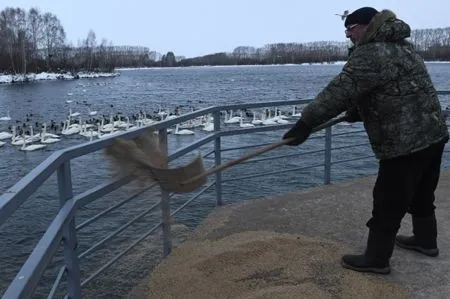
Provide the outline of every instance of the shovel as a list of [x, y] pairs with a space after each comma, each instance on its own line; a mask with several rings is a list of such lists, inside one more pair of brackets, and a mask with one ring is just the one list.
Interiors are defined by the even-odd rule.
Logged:
[[[184, 193], [191, 192], [206, 183], [207, 176], [218, 172], [256, 156], [277, 148], [290, 142], [296, 138], [288, 138], [290, 139], [281, 140], [262, 147], [244, 156], [227, 162], [221, 165], [205, 170], [203, 163], [203, 160], [200, 154], [193, 160], [185, 166], [170, 169], [166, 168], [161, 168], [149, 167], [153, 177], [160, 185], [162, 189], [171, 192]], [[339, 118], [333, 119], [318, 126], [311, 131], [316, 132], [333, 125], [346, 120], [345, 116]]]

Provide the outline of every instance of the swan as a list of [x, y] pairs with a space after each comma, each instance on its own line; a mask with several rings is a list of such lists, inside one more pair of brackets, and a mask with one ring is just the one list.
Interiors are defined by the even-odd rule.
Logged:
[[0, 141], [0, 147], [1, 147], [7, 142], [4, 142]]
[[165, 120], [169, 120], [174, 119], [178, 117], [177, 115], [171, 114], [172, 115], [168, 115], [163, 119]]
[[121, 133], [121, 131], [113, 131], [106, 133], [102, 133], [101, 126], [100, 124], [98, 127], [98, 129], [97, 134], [98, 138], [104, 138], [109, 137], [115, 135], [119, 133]]
[[27, 139], [23, 139], [25, 138], [18, 136], [12, 141], [11, 142], [12, 145], [20, 146], [24, 144], [31, 143], [31, 140]]
[[0, 140], [2, 140], [10, 138], [14, 135], [13, 134], [5, 131], [6, 132], [0, 132]]
[[284, 120], [285, 116], [281, 115], [281, 111], [277, 109], [275, 110], [277, 115], [274, 119], [278, 124], [288, 124], [289, 122], [289, 121], [285, 119]]
[[209, 117], [208, 115], [207, 120], [203, 125], [203, 126], [202, 130], [205, 131], [209, 132], [214, 131], [214, 126], [213, 119], [210, 115]]
[[179, 124], [177, 124], [175, 130], [174, 134], [179, 135], [191, 135], [196, 134], [193, 131], [186, 129], [179, 130]]
[[91, 111], [89, 108], [88, 111], [88, 115], [92, 116], [97, 115], [97, 111]]
[[34, 144], [28, 145], [28, 146], [24, 143], [21, 148], [22, 151], [32, 151], [44, 148], [45, 147], [47, 146], [44, 144]]
[[114, 124], [113, 125], [113, 127], [117, 127], [115, 128], [122, 126], [120, 125], [125, 125], [126, 122], [122, 121], [122, 116], [120, 115], [118, 115], [118, 120], [116, 121], [114, 121], [114, 119], [110, 117], [110, 123]]
[[[32, 144], [27, 146], [26, 143], [27, 142], [23, 142], [22, 146], [20, 150], [25, 151], [32, 151], [44, 148], [47, 145], [43, 144]], [[24, 140], [25, 141], [26, 141], [25, 137]]]
[[76, 134], [80, 132], [80, 129], [78, 125], [70, 127], [70, 120], [67, 120], [67, 126], [65, 122], [64, 125], [62, 132], [61, 130], [61, 134], [66, 135], [72, 135]]
[[209, 122], [207, 123], [206, 123], [202, 129], [204, 131], [205, 131], [209, 132], [214, 131], [214, 123], [210, 122]]
[[236, 117], [238, 116], [233, 117], [232, 114], [233, 116], [233, 110], [231, 110], [229, 115], [228, 119], [226, 119], [227, 117], [227, 113], [225, 110], [225, 119], [224, 123], [229, 124], [235, 124], [240, 122], [241, 117]]
[[77, 112], [72, 113], [72, 109], [70, 107], [69, 112], [69, 117], [73, 117], [80, 116], [80, 114], [81, 113]]
[[60, 140], [59, 138], [45, 137], [44, 134], [41, 134], [41, 136], [40, 143], [45, 144], [49, 144], [59, 142]]
[[0, 121], [10, 121], [11, 119], [9, 112], [8, 110], [7, 112], [7, 116], [4, 116], [0, 117]]
[[263, 114], [263, 118], [262, 123], [264, 125], [276, 125], [277, 123], [274, 118], [271, 118], [271, 112], [269, 109], [269, 115], [267, 119], [265, 114]]
[[42, 133], [44, 137], [56, 138], [60, 138], [60, 136], [55, 134], [49, 133], [48, 134], [46, 130], [47, 126], [45, 122], [43, 125], [43, 131]]
[[134, 127], [135, 126], [131, 124], [130, 121], [129, 117], [127, 115], [126, 120], [126, 122], [122, 122], [122, 123], [118, 125], [119, 128], [127, 130]]
[[29, 126], [30, 128], [30, 136], [26, 138], [28, 139], [32, 142], [34, 142], [40, 140], [40, 135], [39, 133], [35, 134], [34, 134], [33, 130], [33, 126]]
[[300, 112], [296, 112], [297, 107], [295, 105], [293, 106], [292, 117], [301, 117], [302, 114]]
[[104, 119], [102, 119], [101, 126], [101, 131], [105, 133], [109, 133], [115, 131], [114, 123], [112, 115], [110, 115], [109, 123], [105, 125], [104, 123]]
[[160, 105], [158, 105], [159, 108], [157, 113], [161, 118], [161, 119], [168, 114], [165, 110], [162, 110]]
[[275, 118], [278, 119], [285, 119], [289, 118], [285, 115], [283, 115], [281, 110], [276, 107], [275, 110], [275, 116], [276, 114]]
[[241, 111], [240, 116], [240, 122], [239, 126], [242, 128], [246, 128], [253, 127], [256, 125], [249, 123], [244, 123], [243, 120], [243, 114]]
[[253, 116], [253, 118], [251, 122], [253, 125], [262, 125], [263, 121], [262, 120], [256, 119], [256, 113], [254, 113]]

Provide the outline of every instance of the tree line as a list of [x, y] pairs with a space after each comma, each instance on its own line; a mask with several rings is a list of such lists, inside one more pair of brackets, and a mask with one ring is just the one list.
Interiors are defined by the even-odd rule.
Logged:
[[[292, 64], [341, 61], [346, 60], [349, 42], [337, 42], [323, 41], [304, 43], [278, 43], [268, 44], [260, 48], [245, 46], [236, 47], [231, 53], [227, 52], [215, 53], [199, 57], [190, 58], [178, 57], [171, 51], [163, 56], [147, 47], [135, 46], [114, 46], [112, 42], [103, 38], [99, 43], [94, 31], [90, 30], [87, 34], [86, 38], [79, 41], [76, 46], [66, 40], [65, 31], [59, 19], [54, 14], [47, 12], [42, 12], [37, 8], [32, 8], [27, 11], [23, 9], [7, 7], [0, 12], [0, 72], [12, 74], [34, 72], [50, 71], [54, 72], [99, 71], [112, 71], [117, 67], [159, 67], [215, 65], [282, 64]], [[445, 28], [413, 30], [410, 40], [419, 51], [425, 60], [434, 60], [450, 61], [450, 27]]]

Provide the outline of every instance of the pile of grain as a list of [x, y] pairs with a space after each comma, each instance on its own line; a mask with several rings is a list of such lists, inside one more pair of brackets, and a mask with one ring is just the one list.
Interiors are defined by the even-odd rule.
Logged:
[[346, 251], [344, 247], [338, 244], [323, 240], [308, 238], [303, 236], [262, 231], [251, 231], [235, 234], [216, 240], [191, 240], [184, 243], [171, 254], [170, 258], [164, 261], [152, 274], [149, 284], [149, 298], [300, 298], [407, 298], [407, 292], [405, 288], [385, 281], [382, 277], [369, 274], [362, 274], [342, 268], [339, 264], [340, 257]]

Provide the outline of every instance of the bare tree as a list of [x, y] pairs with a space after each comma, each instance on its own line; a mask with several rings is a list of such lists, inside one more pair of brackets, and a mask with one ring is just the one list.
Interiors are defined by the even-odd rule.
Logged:
[[55, 54], [55, 50], [64, 45], [65, 39], [65, 32], [58, 18], [54, 15], [50, 13], [45, 13], [43, 17], [43, 31], [45, 47], [47, 63], [47, 68], [51, 71], [51, 59]]
[[27, 30], [30, 41], [30, 48], [29, 46], [30, 58], [34, 61], [35, 65], [34, 67], [36, 71], [38, 68], [37, 61], [41, 59], [41, 57], [39, 57], [38, 50], [42, 47], [43, 43], [43, 18], [38, 8], [31, 8], [28, 13], [27, 22]]

